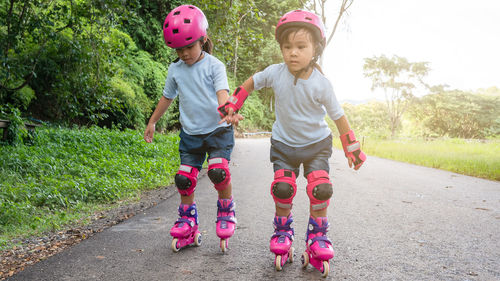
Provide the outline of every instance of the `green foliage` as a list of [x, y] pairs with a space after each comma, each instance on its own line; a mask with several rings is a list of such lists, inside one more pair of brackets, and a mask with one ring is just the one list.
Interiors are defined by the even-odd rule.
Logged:
[[342, 105], [351, 127], [355, 131], [357, 136], [367, 136], [384, 139], [390, 137], [390, 123], [388, 117], [388, 113], [386, 105], [382, 102], [372, 101], [373, 102], [358, 105], [346, 104]]
[[428, 86], [423, 83], [423, 78], [429, 73], [429, 67], [427, 62], [409, 62], [406, 58], [395, 56], [388, 58], [384, 55], [365, 58], [365, 63], [363, 67], [364, 75], [372, 80], [372, 90], [379, 88], [384, 91], [386, 101], [388, 116], [391, 128], [391, 137], [394, 137], [400, 128], [401, 122], [401, 118], [413, 101], [415, 97], [414, 93], [419, 85]]
[[122, 132], [94, 127], [89, 129], [42, 128], [38, 130], [38, 137], [32, 146], [0, 146], [0, 218], [0, 235], [9, 229], [31, 225], [34, 228], [43, 227], [43, 217], [65, 212], [70, 213], [78, 210], [87, 204], [113, 202], [142, 190], [170, 184], [179, 164], [177, 149], [178, 136], [156, 134], [154, 143], [148, 144], [143, 141], [141, 132], [129, 130]]
[[448, 91], [424, 96], [416, 103], [409, 112], [409, 118], [416, 129], [414, 134], [424, 136], [443, 136], [463, 138], [483, 138], [491, 136], [498, 136], [500, 133], [500, 118], [498, 114], [500, 111], [500, 91], [495, 95], [488, 95], [468, 93], [460, 91]]
[[[164, 18], [171, 9], [186, 2], [178, 0], [162, 1], [86, 0], [78, 1], [58, 0], [52, 1], [0, 0], [0, 100], [0, 104], [9, 104], [20, 110], [23, 116], [32, 116], [52, 123], [90, 125], [124, 128], [142, 128], [149, 117], [159, 98], [166, 74], [166, 67], [177, 57], [174, 50], [167, 48], [163, 41], [162, 28]], [[281, 60], [274, 36], [274, 26], [281, 14], [304, 5], [298, 0], [274, 1], [254, 0], [232, 1], [199, 0], [190, 3], [197, 5], [205, 12], [210, 24], [209, 33], [215, 45], [215, 55], [226, 63], [228, 72], [233, 74], [240, 83], [256, 71]], [[178, 128], [179, 124], [175, 119], [178, 114], [178, 106], [175, 102], [169, 110], [169, 118], [163, 118], [156, 127], [160, 130]], [[260, 97], [265, 105], [270, 103], [270, 95]]]
[[248, 97], [245, 103], [240, 112], [240, 113], [246, 118], [239, 123], [238, 129], [244, 131], [257, 131], [262, 130], [271, 131], [274, 120], [274, 113], [267, 107], [261, 101], [257, 92], [255, 92]]

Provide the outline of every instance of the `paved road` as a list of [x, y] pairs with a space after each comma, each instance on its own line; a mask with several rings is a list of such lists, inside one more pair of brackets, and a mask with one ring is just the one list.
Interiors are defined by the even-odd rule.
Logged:
[[[349, 170], [341, 151], [335, 151], [331, 161], [334, 190], [334, 199], [328, 213], [331, 223], [330, 237], [334, 242], [336, 256], [331, 263], [332, 270], [326, 280], [500, 280], [500, 183], [373, 157], [358, 171]], [[216, 195], [206, 174], [200, 179], [197, 190], [197, 200], [200, 216], [200, 228], [203, 234], [203, 246], [184, 249], [177, 253], [171, 252], [168, 232], [175, 219], [179, 199], [173, 187], [169, 198], [157, 206], [122, 223], [108, 229], [57, 255], [26, 269], [8, 280], [234, 280], [319, 280], [321, 275], [310, 266], [302, 271], [299, 257], [305, 248], [303, 240], [308, 216], [308, 199], [304, 191], [306, 182], [302, 176], [298, 181], [299, 190], [294, 203], [296, 262], [286, 265], [283, 272], [275, 272], [273, 265], [273, 256], [268, 249], [268, 241], [272, 232], [273, 202], [268, 192], [273, 175], [269, 159], [269, 138], [257, 139], [238, 139], [231, 164], [239, 224], [235, 235], [230, 241], [230, 251], [224, 255], [220, 252], [218, 239], [215, 234]]]

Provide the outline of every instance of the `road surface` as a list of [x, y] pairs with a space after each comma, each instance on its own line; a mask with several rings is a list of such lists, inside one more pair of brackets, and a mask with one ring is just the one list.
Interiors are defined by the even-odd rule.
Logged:
[[[328, 212], [331, 225], [329, 236], [333, 242], [336, 255], [331, 262], [331, 271], [326, 280], [500, 280], [500, 183], [369, 156], [368, 160], [359, 172], [348, 168], [343, 153], [337, 150], [330, 160], [335, 195]], [[305, 190], [306, 181], [301, 175], [298, 180], [299, 190], [294, 200], [295, 260], [280, 272], [275, 271], [273, 263], [274, 256], [268, 250], [274, 211], [273, 202], [269, 190], [273, 177], [272, 167], [269, 161], [269, 138], [237, 139], [230, 166], [232, 173], [238, 228], [229, 245], [231, 249], [225, 254], [221, 253], [215, 231], [216, 205], [217, 195], [205, 173], [199, 180], [196, 193], [203, 242], [201, 246], [186, 248], [177, 253], [171, 252], [169, 230], [176, 218], [179, 200], [175, 187], [169, 187], [171, 196], [159, 205], [91, 237], [65, 251], [26, 269], [7, 280], [265, 280], [322, 280], [319, 272], [310, 266], [306, 270], [301, 269], [300, 256], [305, 249], [304, 238], [308, 216], [309, 203]]]

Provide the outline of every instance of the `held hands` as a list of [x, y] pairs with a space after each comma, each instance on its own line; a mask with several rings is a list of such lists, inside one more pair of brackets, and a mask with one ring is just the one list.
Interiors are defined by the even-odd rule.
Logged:
[[244, 117], [236, 112], [235, 114], [232, 108], [228, 108], [227, 112], [226, 110], [227, 115], [224, 116], [219, 123], [220, 124], [224, 122], [226, 122], [232, 125], [237, 126], [238, 126], [239, 122], [240, 121], [244, 119]]
[[348, 159], [348, 163], [350, 168], [354, 165], [354, 169], [357, 171], [366, 160], [366, 156], [361, 150], [360, 142], [356, 140], [354, 133], [351, 129], [350, 131], [345, 134], [341, 135], [340, 137], [345, 154]]
[[236, 112], [243, 106], [244, 101], [245, 101], [249, 94], [244, 88], [240, 86], [234, 91], [233, 95], [229, 97], [225, 104], [218, 107], [218, 111], [222, 119], [219, 123], [227, 122], [233, 125], [238, 125], [239, 121], [243, 120], [245, 118]]

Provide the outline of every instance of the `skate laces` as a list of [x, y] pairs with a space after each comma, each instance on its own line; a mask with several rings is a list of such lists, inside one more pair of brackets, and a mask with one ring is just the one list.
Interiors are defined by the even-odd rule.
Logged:
[[191, 205], [186, 208], [184, 207], [187, 205], [181, 204], [179, 207], [178, 211], [179, 217], [175, 223], [176, 225], [179, 224], [178, 227], [182, 226], [182, 223], [186, 223], [190, 225], [191, 227], [195, 225], [193, 224], [198, 224], [197, 218], [197, 214], [196, 205], [194, 204]]
[[[235, 212], [235, 202], [231, 199], [221, 199], [217, 201], [217, 206], [218, 210], [217, 211], [217, 218], [216, 222], [222, 221], [233, 222], [231, 223], [236, 223]], [[227, 203], [229, 200], [229, 204]], [[222, 201], [223, 203], [220, 202]]]
[[282, 221], [278, 218], [280, 217], [275, 217], [274, 221], [275, 231], [271, 238], [272, 239], [276, 237], [285, 236], [289, 238], [289, 239], [293, 241], [294, 233], [294, 229], [290, 226], [294, 219], [290, 216], [283, 225], [278, 221]]
[[[306, 241], [308, 241], [309, 245], [312, 245], [314, 242], [319, 241], [324, 241], [330, 244], [332, 244], [330, 240], [326, 235], [329, 229], [329, 223], [327, 222], [325, 223], [323, 222], [321, 227], [313, 218], [310, 218], [310, 219], [306, 236]], [[311, 235], [314, 235], [314, 237], [310, 238]]]

